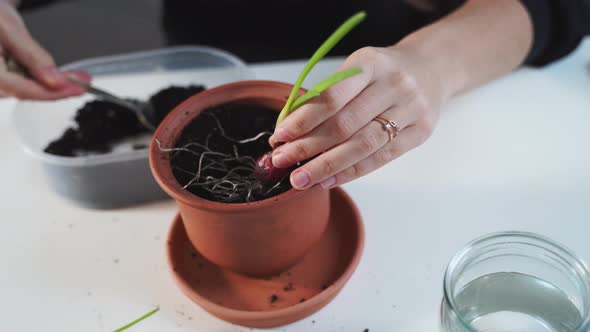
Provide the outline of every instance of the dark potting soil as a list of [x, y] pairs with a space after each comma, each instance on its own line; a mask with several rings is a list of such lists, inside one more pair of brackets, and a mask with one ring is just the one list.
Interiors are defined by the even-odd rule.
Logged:
[[[75, 125], [66, 129], [60, 138], [50, 143], [44, 151], [51, 154], [71, 157], [92, 154], [108, 153], [112, 150], [113, 146], [124, 139], [134, 137], [141, 134], [149, 133], [149, 129], [145, 128], [138, 120], [135, 114], [126, 108], [104, 100], [92, 100], [78, 109], [74, 118]], [[149, 102], [153, 105], [155, 125], [159, 124], [163, 119], [174, 107], [191, 96], [204, 90], [204, 86], [185, 86], [187, 87], [172, 86], [161, 90], [149, 98]], [[136, 144], [133, 149], [147, 148], [147, 145]]]
[[[251, 164], [254, 160], [270, 150], [268, 139], [274, 128], [277, 115], [276, 111], [256, 106], [235, 104], [227, 104], [207, 109], [186, 127], [176, 143], [175, 148], [185, 147], [192, 142], [207, 146], [210, 151], [231, 156], [249, 157], [249, 160], [230, 161], [226, 165], [228, 170], [244, 166], [252, 168], [251, 175], [247, 170], [241, 180], [247, 181], [254, 188], [251, 192], [249, 197], [243, 193], [229, 200], [222, 200], [228, 203], [239, 203], [256, 201], [272, 197], [291, 189], [288, 175], [283, 179], [269, 192], [267, 186], [261, 184], [255, 175]], [[173, 172], [179, 184], [185, 185], [195, 178], [203, 150], [194, 146], [189, 146], [192, 152], [180, 151], [173, 153], [171, 161]], [[214, 201], [222, 201], [211, 191], [211, 187], [192, 185], [185, 188], [192, 193], [202, 198]], [[209, 178], [220, 179], [225, 177], [229, 172], [216, 169], [202, 167], [200, 178], [204, 181]], [[254, 137], [263, 132], [268, 133], [258, 139], [251, 142], [239, 144], [232, 140], [241, 140]], [[201, 165], [202, 166], [209, 162], [207, 158]], [[219, 124], [223, 130], [223, 134], [220, 129]]]
[[156, 124], [159, 124], [171, 110], [185, 100], [194, 95], [205, 90], [205, 86], [196, 86], [192, 85], [185, 87], [173, 86], [162, 90], [151, 96], [149, 100], [154, 109], [154, 120]]

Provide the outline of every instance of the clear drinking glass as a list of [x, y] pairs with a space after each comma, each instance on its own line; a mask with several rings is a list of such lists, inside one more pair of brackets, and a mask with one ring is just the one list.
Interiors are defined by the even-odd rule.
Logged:
[[448, 265], [444, 280], [444, 295], [441, 308], [441, 330], [445, 332], [466, 332], [477, 331], [484, 332], [575, 332], [590, 331], [590, 274], [585, 263], [568, 249], [548, 239], [531, 233], [513, 232], [505, 232], [485, 236], [470, 243], [456, 255]]

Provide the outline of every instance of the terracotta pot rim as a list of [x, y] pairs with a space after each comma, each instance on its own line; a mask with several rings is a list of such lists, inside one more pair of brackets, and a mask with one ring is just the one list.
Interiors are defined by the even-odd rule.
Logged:
[[[169, 270], [184, 294], [190, 298], [195, 297], [208, 306], [205, 310], [213, 314], [222, 313], [226, 316], [230, 315], [237, 320], [251, 321], [260, 320], [268, 320], [296, 314], [300, 312], [299, 308], [304, 306], [308, 308], [320, 308], [324, 306], [339, 293], [354, 273], [360, 262], [365, 244], [365, 231], [362, 216], [357, 206], [349, 195], [342, 189], [338, 187], [330, 190], [340, 191], [340, 193], [350, 205], [353, 211], [354, 219], [359, 220], [355, 225], [358, 236], [358, 240], [352, 257], [346, 268], [329, 287], [306, 301], [285, 308], [263, 311], [250, 311], [228, 308], [208, 300], [200, 295], [192, 289], [192, 287], [174, 271], [172, 252], [170, 249], [166, 250], [166, 257]], [[170, 227], [167, 234], [168, 243], [174, 231], [174, 227]], [[181, 218], [178, 214], [175, 218]]]
[[[160, 153], [156, 139], [160, 139], [160, 141], [166, 145], [160, 137], [166, 137], [172, 140], [176, 140], [185, 127], [199, 114], [194, 115], [187, 119], [177, 135], [175, 136], [168, 133], [167, 125], [176, 118], [184, 115], [184, 113], [191, 110], [197, 102], [212, 95], [217, 94], [224, 90], [228, 90], [247, 87], [252, 88], [263, 88], [285, 89], [285, 93], [288, 95], [292, 88], [292, 84], [282, 82], [267, 80], [245, 80], [221, 85], [201, 92], [189, 98], [172, 110], [164, 119], [154, 134], [149, 149], [149, 155], [150, 167], [156, 180], [163, 190], [175, 200], [190, 206], [208, 210], [222, 210], [235, 212], [247, 210], [250, 211], [287, 201], [300, 195], [305, 194], [305, 190], [299, 190], [292, 188], [285, 192], [260, 201], [241, 203], [226, 203], [213, 201], [202, 198], [192, 193], [185, 189], [175, 180], [169, 181], [162, 176], [162, 172], [168, 172], [170, 163], [159, 160]], [[306, 190], [325, 190], [319, 186], [315, 186]], [[224, 104], [224, 103], [210, 104], [207, 108]], [[228, 100], [227, 103], [238, 102], [238, 100]], [[307, 90], [301, 88], [299, 93], [303, 93]], [[271, 98], [271, 96], [265, 95], [259, 97]]]

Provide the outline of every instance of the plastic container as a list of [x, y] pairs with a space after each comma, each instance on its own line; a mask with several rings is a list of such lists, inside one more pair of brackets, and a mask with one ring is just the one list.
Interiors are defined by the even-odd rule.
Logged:
[[[41, 164], [48, 178], [49, 185], [59, 194], [83, 206], [93, 208], [116, 208], [166, 198], [166, 194], [156, 184], [150, 172], [148, 158], [148, 149], [135, 150], [124, 148], [125, 144], [108, 154], [73, 157], [64, 157], [48, 154], [43, 151], [49, 142], [59, 137], [67, 127], [73, 124], [73, 116], [78, 108], [95, 97], [85, 96], [51, 102], [29, 101], [22, 101], [17, 104], [13, 116], [13, 121], [25, 151]], [[206, 47], [177, 47], [90, 59], [69, 64], [61, 68], [85, 70], [94, 77], [93, 84], [124, 97], [147, 99], [151, 95], [163, 88], [173, 85], [201, 84], [208, 88], [227, 83], [252, 78], [251, 72], [240, 59], [224, 51]], [[137, 138], [148, 144], [151, 137]]]

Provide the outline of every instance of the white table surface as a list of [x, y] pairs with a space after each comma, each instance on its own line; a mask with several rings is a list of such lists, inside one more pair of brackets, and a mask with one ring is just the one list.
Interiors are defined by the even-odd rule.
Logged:
[[[308, 318], [273, 331], [351, 331], [400, 331], [427, 332], [436, 331], [443, 273], [448, 260], [467, 241], [489, 232], [512, 229], [539, 232], [565, 244], [590, 261], [590, 151], [590, 40], [586, 40], [582, 47], [565, 60], [542, 70], [524, 69], [456, 99], [446, 107], [436, 132], [426, 144], [378, 171], [345, 187], [358, 204], [366, 222], [366, 248], [358, 269], [340, 295], [324, 309]], [[9, 118], [14, 101], [4, 100], [0, 102], [0, 151], [1, 157], [0, 194], [2, 213], [0, 239], [0, 331], [111, 331], [158, 305], [162, 310], [131, 331], [187, 331], [232, 332], [251, 330], [220, 321], [190, 302], [175, 286], [166, 269], [164, 236], [177, 209], [170, 201], [111, 211], [95, 211], [77, 207], [51, 192], [42, 173], [20, 148]], [[303, 62], [258, 65], [253, 67], [258, 78], [294, 81]], [[310, 84], [336, 68], [341, 59], [332, 59], [321, 64], [311, 76]]]

